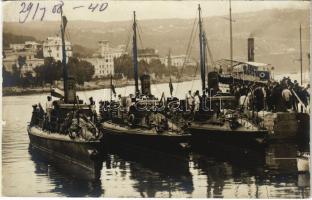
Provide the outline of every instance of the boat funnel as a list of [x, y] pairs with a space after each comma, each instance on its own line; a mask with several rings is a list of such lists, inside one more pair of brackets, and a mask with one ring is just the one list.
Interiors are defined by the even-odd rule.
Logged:
[[[217, 72], [209, 72], [208, 75], [208, 89], [211, 90], [209, 89], [214, 89], [214, 91], [218, 91], [219, 87], [219, 76]], [[208, 93], [210, 93], [209, 90]]]
[[151, 87], [150, 80], [150, 76], [146, 74], [145, 74], [140, 77], [141, 83], [141, 90], [143, 91], [141, 91], [143, 95], [147, 95], [147, 96], [151, 95]]
[[252, 37], [248, 38], [248, 62], [254, 62], [254, 38], [250, 38]]
[[68, 91], [66, 103], [75, 103], [76, 97], [76, 82], [74, 78], [72, 77], [68, 77], [67, 84], [67, 93]]

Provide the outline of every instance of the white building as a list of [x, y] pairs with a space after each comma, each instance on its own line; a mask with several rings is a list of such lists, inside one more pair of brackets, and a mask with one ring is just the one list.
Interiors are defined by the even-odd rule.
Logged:
[[36, 42], [32, 41], [26, 41], [25, 44], [25, 48], [26, 50], [30, 50], [35, 52], [35, 51], [39, 50], [40, 47], [41, 49], [42, 45]]
[[103, 58], [97, 57], [99, 58], [87, 58], [83, 59], [91, 63], [94, 67], [95, 72], [94, 73], [93, 77], [95, 78], [99, 78], [106, 77], [112, 75], [114, 75], [114, 62], [107, 58]]
[[109, 41], [105, 40], [102, 40], [98, 42], [99, 46], [99, 50], [97, 54], [94, 54], [92, 58], [89, 58], [83, 59], [89, 62], [93, 65], [95, 69], [94, 78], [98, 78], [105, 77], [112, 75], [114, 75], [114, 59], [115, 59], [125, 54], [125, 47], [124, 45], [120, 45], [116, 48], [114, 48], [110, 47]]
[[[60, 37], [49, 37], [44, 41], [43, 46], [43, 56], [44, 58], [49, 57], [53, 57], [57, 62], [57, 60], [61, 61], [62, 59], [62, 41]], [[67, 59], [68, 62], [68, 57], [72, 57], [72, 49], [71, 44], [69, 41], [65, 41], [65, 47]]]
[[142, 49], [138, 49], [138, 61], [144, 60], [145, 62], [150, 63], [151, 61], [151, 60], [155, 59], [159, 59], [158, 51], [152, 48], [146, 48]]
[[183, 67], [183, 65], [186, 66], [196, 66], [196, 61], [190, 58], [186, 58], [188, 57], [185, 55], [178, 55], [174, 56], [170, 56], [170, 61], [168, 61], [168, 55], [167, 57], [163, 57], [161, 60], [162, 63], [166, 65], [164, 66], [168, 66], [168, 63], [171, 62], [171, 66], [173, 66], [179, 68]]
[[124, 45], [120, 45], [116, 48], [114, 48], [110, 47], [109, 43], [110, 42], [106, 40], [102, 40], [98, 42], [99, 44], [99, 56], [105, 58], [110, 59], [117, 58], [125, 54], [125, 47]]
[[38, 51], [38, 50], [42, 45], [34, 41], [27, 41], [23, 44], [10, 44], [10, 49], [12, 49], [14, 51], [31, 51], [35, 52]]
[[15, 51], [19, 51], [24, 49], [25, 48], [25, 44], [10, 44], [10, 48], [14, 50]]

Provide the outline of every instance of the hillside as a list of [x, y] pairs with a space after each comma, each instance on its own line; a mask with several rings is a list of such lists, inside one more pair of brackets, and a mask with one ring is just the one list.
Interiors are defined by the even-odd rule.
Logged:
[[31, 36], [17, 35], [10, 33], [8, 33], [4, 32], [3, 37], [3, 47], [5, 48], [10, 47], [8, 46], [12, 43], [24, 43], [26, 41], [36, 41], [36, 38]]
[[[283, 9], [284, 10], [275, 9], [273, 10], [264, 10], [260, 12], [233, 14], [233, 30], [234, 58], [239, 59], [246, 59], [247, 45], [247, 38], [252, 35], [255, 39], [255, 59], [259, 62], [264, 62], [272, 64], [276, 67], [277, 72], [288, 71], [296, 71], [300, 64], [296, 61], [299, 56], [299, 24], [301, 23], [303, 28], [302, 30], [304, 61], [304, 65], [307, 69], [307, 54], [309, 50], [309, 10]], [[161, 55], [165, 55], [171, 47], [173, 54], [184, 54], [186, 49], [194, 21], [194, 19], [159, 19], [155, 20], [139, 20], [140, 36], [139, 47], [152, 47], [158, 49]], [[91, 49], [97, 49], [97, 40], [109, 40], [113, 46], [121, 44], [126, 44], [131, 30], [131, 21], [109, 22], [79, 21], [69, 21], [68, 28], [68, 39], [74, 44], [82, 46]], [[229, 57], [229, 21], [221, 17], [209, 17], [204, 19], [204, 25], [212, 52], [215, 60]], [[48, 36], [58, 34], [59, 22], [31, 22], [23, 24], [9, 22], [3, 25], [4, 33], [10, 33], [27, 36], [32, 36], [39, 40], [43, 40]], [[192, 53], [193, 58], [198, 58], [198, 50], [197, 38], [195, 38]]]

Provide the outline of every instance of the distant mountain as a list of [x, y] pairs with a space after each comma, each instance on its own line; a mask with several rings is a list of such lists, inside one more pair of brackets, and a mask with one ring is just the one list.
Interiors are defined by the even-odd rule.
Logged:
[[[307, 54], [309, 51], [309, 34], [310, 30], [309, 23], [309, 9], [304, 10], [300, 9], [270, 9], [256, 12], [233, 14], [233, 34], [234, 58], [245, 60], [247, 56], [247, 38], [252, 35], [255, 39], [255, 58], [257, 62], [262, 62], [269, 63], [275, 66], [277, 72], [287, 71], [291, 72], [298, 71], [299, 64], [297, 61], [299, 57], [299, 24], [302, 23], [303, 53], [304, 67], [308, 67]], [[185, 54], [194, 22], [194, 19], [157, 19], [153, 20], [139, 20], [139, 47], [150, 47], [158, 49], [161, 56], [166, 55], [171, 47], [172, 54]], [[97, 40], [109, 40], [112, 46], [116, 46], [120, 44], [130, 44], [131, 24], [133, 22], [129, 21], [111, 22], [79, 21], [69, 21], [68, 26], [68, 39], [74, 44], [82, 46], [91, 49], [97, 49]], [[229, 58], [229, 21], [224, 17], [217, 16], [204, 18], [204, 28], [208, 38], [208, 42], [213, 55], [214, 60], [225, 58]], [[39, 40], [44, 40], [46, 37], [55, 35], [59, 33], [59, 22], [30, 22], [23, 24], [8, 22], [4, 22], [3, 27], [4, 33], [9, 33], [27, 36], [32, 36]], [[198, 31], [197, 31], [192, 46], [191, 55], [198, 60]]]
[[8, 33], [4, 32], [3, 37], [3, 47], [5, 48], [9, 47], [10, 44], [15, 43], [24, 43], [26, 41], [36, 41], [36, 38], [31, 36], [17, 35], [11, 34], [13, 33]]

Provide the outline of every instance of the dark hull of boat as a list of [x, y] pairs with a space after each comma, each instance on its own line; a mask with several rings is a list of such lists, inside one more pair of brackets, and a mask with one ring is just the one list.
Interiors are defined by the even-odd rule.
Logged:
[[212, 143], [219, 143], [227, 145], [232, 145], [237, 147], [246, 148], [256, 149], [258, 148], [262, 149], [266, 144], [267, 131], [252, 131], [244, 132], [246, 131], [225, 130], [203, 129], [199, 128], [191, 127], [187, 129], [192, 135], [192, 145], [195, 146], [204, 146], [208, 145]]
[[28, 133], [30, 141], [31, 148], [37, 150], [40, 154], [45, 156], [47, 160], [51, 161], [56, 167], [69, 166], [78, 170], [83, 170], [85, 176], [78, 175], [77, 177], [84, 179], [84, 178], [91, 179], [98, 179], [100, 175], [99, 172], [99, 162], [103, 157], [103, 148], [100, 141], [96, 141], [88, 142], [64, 140], [50, 138], [35, 134], [34, 135], [30, 129], [28, 129]]
[[103, 132], [104, 144], [107, 148], [111, 148], [111, 146], [118, 146], [121, 148], [146, 148], [150, 150], [154, 150], [163, 152], [184, 153], [188, 150], [188, 145], [191, 139], [191, 135], [180, 135], [172, 136], [164, 135], [158, 134], [160, 135], [138, 134], [130, 134], [125, 132], [115, 131], [112, 129], [107, 129], [103, 128], [102, 131]]

